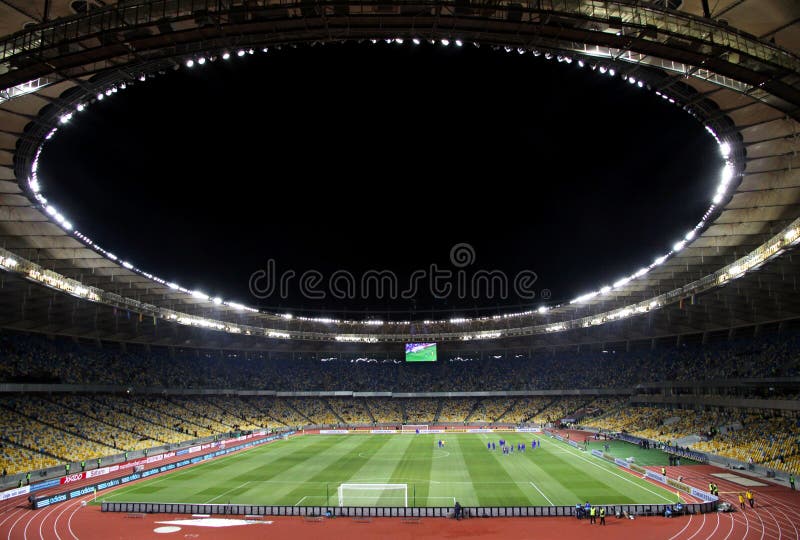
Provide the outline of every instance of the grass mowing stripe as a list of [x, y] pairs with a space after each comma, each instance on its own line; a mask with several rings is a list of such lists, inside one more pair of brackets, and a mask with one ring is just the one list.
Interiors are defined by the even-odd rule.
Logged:
[[472, 482], [464, 456], [464, 446], [471, 444], [470, 440], [476, 437], [459, 437], [447, 438], [447, 446], [451, 448], [451, 455], [445, 460], [436, 460], [432, 469], [431, 476], [432, 483], [430, 487], [429, 497], [435, 497], [429, 503], [439, 506], [448, 506], [453, 503], [449, 498], [454, 497], [464, 506], [478, 506], [479, 502], [476, 487]]
[[531, 451], [530, 455], [535, 462], [536, 472], [532, 475], [538, 486], [541, 486], [559, 505], [572, 505], [578, 502], [604, 500], [611, 499], [617, 501], [633, 502], [620, 487], [620, 482], [616, 481], [604, 468], [595, 469], [584, 465], [581, 461], [576, 460], [574, 455], [553, 444], [549, 444]]
[[500, 451], [490, 452], [485, 448], [485, 440], [481, 437], [473, 437], [471, 441], [461, 446], [468, 473], [472, 482], [478, 484], [500, 482], [506, 484], [501, 488], [493, 488], [488, 487], [477, 490], [479, 506], [527, 505], [530, 500], [500, 462]]
[[337, 436], [333, 435], [328, 437], [338, 438], [344, 441], [356, 442], [355, 446], [347, 448], [346, 452], [338, 453], [335, 460], [328, 466], [310, 477], [298, 477], [299, 482], [315, 483], [311, 486], [303, 485], [291, 490], [286, 496], [276, 499], [287, 505], [295, 504], [302, 496], [308, 496], [306, 503], [310, 505], [320, 504], [327, 505], [338, 505], [338, 488], [341, 483], [345, 483], [345, 478], [351, 478], [369, 460], [361, 455], [368, 451], [373, 452], [378, 450], [389, 442], [390, 436], [377, 437], [351, 438], [347, 436]]
[[532, 481], [528, 482], [545, 498], [550, 505], [551, 506], [555, 506], [551, 500], [542, 492], [540, 488], [536, 486], [536, 484]]
[[227, 494], [229, 494], [237, 490], [239, 490], [243, 487], [247, 485], [249, 482], [245, 482], [239, 486], [236, 487], [226, 491], [214, 497], [208, 501], [205, 502], [207, 503], [211, 503], [216, 500]]
[[[506, 437], [506, 444], [516, 450], [512, 453], [504, 454], [499, 450], [492, 451], [484, 450], [492, 455], [508, 473], [510, 477], [515, 479], [517, 485], [526, 498], [523, 504], [530, 505], [539, 505], [543, 506], [554, 504], [538, 489], [530, 489], [535, 486], [529, 481], [542, 471], [539, 465], [533, 462], [528, 456], [533, 454], [532, 450], [521, 452], [518, 445], [523, 440], [518, 436], [511, 435]], [[547, 455], [542, 452], [537, 457], [543, 457]]]
[[334, 467], [344, 456], [352, 456], [355, 451], [357, 455], [359, 445], [363, 443], [362, 439], [343, 436], [328, 436], [332, 444], [313, 456], [306, 458], [295, 466], [281, 471], [270, 479], [258, 480], [259, 492], [254, 495], [260, 500], [268, 499], [286, 505], [296, 504], [302, 496], [307, 496], [307, 504], [325, 505], [326, 481], [314, 479]]
[[[410, 441], [405, 450], [403, 457], [394, 468], [388, 483], [408, 483], [408, 504], [411, 506], [432, 504], [428, 501], [430, 489], [431, 468], [433, 464], [434, 440], [429, 436], [408, 435], [403, 437]], [[418, 479], [419, 482], [407, 482], [408, 479]], [[396, 500], [396, 497], [388, 497], [389, 501]]]
[[[144, 481], [135, 485], [117, 490], [108, 496], [104, 496], [101, 500], [114, 500], [128, 502], [151, 502], [156, 501], [169, 502], [202, 503], [214, 496], [254, 479], [256, 470], [263, 472], [259, 480], [266, 477], [265, 470], [271, 469], [270, 477], [284, 469], [291, 467], [297, 456], [307, 452], [309, 448], [327, 447], [334, 442], [322, 438], [315, 440], [311, 438], [296, 438], [279, 445], [270, 444], [256, 447], [242, 453], [198, 464], [186, 470], [166, 474], [160, 478]], [[153, 485], [166, 480], [164, 486], [154, 489]], [[226, 464], [227, 468], [220, 468], [220, 464]], [[287, 455], [287, 450], [297, 452]], [[241, 472], [249, 471], [246, 475]]]
[[[567, 450], [571, 454], [597, 468], [605, 470], [610, 474], [626, 482], [652, 494], [670, 503], [675, 502], [674, 498], [669, 498], [637, 482], [630, 478], [626, 478], [620, 474], [610, 469], [610, 467], [614, 467], [616, 470], [616, 465], [609, 464], [605, 467], [594, 461], [588, 459], [580, 454], [580, 450], [574, 449], [569, 445], [563, 445], [563, 449]], [[537, 438], [541, 438], [538, 435]], [[644, 482], [642, 479], [640, 482]]]

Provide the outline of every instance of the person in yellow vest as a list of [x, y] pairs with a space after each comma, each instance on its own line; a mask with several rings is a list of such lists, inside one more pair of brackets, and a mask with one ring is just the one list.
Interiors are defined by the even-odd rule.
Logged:
[[590, 510], [590, 524], [596, 524], [596, 515], [597, 511], [596, 507], [592, 506]]
[[754, 508], [754, 494], [752, 490], [748, 489], [746, 492], [746, 497], [751, 508]]
[[604, 525], [606, 525], [605, 521], [606, 511], [605, 507], [601, 507], [599, 510], [600, 520], [600, 525], [606, 526]]
[[745, 497], [743, 493], [741, 491], [738, 495], [739, 502], [741, 510], [746, 508], [745, 503]]
[[664, 476], [666, 476], [667, 472], [666, 473], [666, 469], [663, 465], [661, 469], [661, 474]]

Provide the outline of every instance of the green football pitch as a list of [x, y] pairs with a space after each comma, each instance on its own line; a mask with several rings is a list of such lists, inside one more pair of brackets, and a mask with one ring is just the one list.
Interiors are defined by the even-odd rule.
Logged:
[[[677, 502], [677, 495], [572, 447], [544, 436], [525, 433], [449, 434], [306, 435], [290, 438], [139, 482], [98, 497], [98, 501], [172, 503], [222, 503], [264, 505], [335, 506], [341, 502], [347, 506], [451, 506], [456, 499], [464, 506], [528, 506], [569, 505], [589, 501], [593, 504], [663, 504]], [[487, 451], [487, 442], [502, 439], [513, 445], [526, 442], [526, 451], [505, 455], [499, 450]], [[529, 449], [532, 438], [542, 442], [541, 448]], [[445, 448], [438, 448], [438, 439], [445, 440]]]

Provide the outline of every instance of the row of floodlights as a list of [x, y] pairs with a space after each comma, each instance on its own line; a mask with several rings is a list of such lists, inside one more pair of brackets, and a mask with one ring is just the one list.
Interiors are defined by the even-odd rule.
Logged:
[[[721, 154], [725, 160], [717, 190], [712, 200], [712, 204], [699, 223], [674, 245], [671, 251], [655, 259], [651, 265], [600, 289], [580, 296], [572, 300], [570, 304], [580, 304], [624, 286], [634, 279], [639, 278], [663, 263], [671, 256], [685, 248], [696, 236], [697, 232], [704, 227], [716, 208], [725, 198], [736, 176], [734, 163], [730, 160], [731, 148], [729, 143], [722, 141], [710, 126], [705, 127], [719, 144]], [[494, 45], [493, 49], [522, 55], [528, 53], [535, 57], [543, 56], [547, 60], [556, 59], [559, 63], [576, 64], [580, 69], [588, 66], [594, 71], [613, 77], [617, 74], [616, 68], [599, 63], [588, 63], [582, 59], [575, 61], [571, 56], [521, 47], [501, 46]], [[188, 294], [197, 299], [211, 302], [217, 305], [227, 305], [242, 310], [257, 312], [258, 310], [210, 296], [198, 291], [192, 291], [149, 274], [124, 261], [119, 261], [123, 266], [178, 291]], [[54, 206], [49, 204], [40, 192], [40, 185], [36, 173], [41, 146], [34, 160], [29, 185], [47, 213], [65, 230], [72, 231], [73, 226]], [[233, 52], [226, 50], [218, 55], [198, 56], [186, 59], [183, 64], [189, 68], [215, 61], [219, 58], [229, 60], [234, 53], [237, 57], [256, 54], [253, 48], [242, 48]], [[441, 38], [426, 40], [432, 45], [464, 47], [464, 41], [460, 39]], [[100, 101], [128, 87], [125, 82], [112, 86], [96, 94], [96, 100]], [[75, 113], [84, 111], [88, 104], [79, 102], [74, 110], [63, 114], [59, 118], [59, 123], [63, 125], [71, 121]], [[101, 248], [76, 230], [73, 234], [110, 259], [117, 261], [117, 257]], [[621, 78], [637, 88], [650, 88], [644, 81], [624, 73]], [[455, 318], [441, 321], [424, 321], [429, 324], [448, 322], [452, 324], [468, 323], [479, 319]], [[403, 38], [369, 39], [372, 44], [382, 42], [401, 45], [407, 41]], [[681, 105], [674, 97], [656, 90], [656, 95], [672, 104]], [[506, 314], [502, 318], [530, 316], [531, 310], [518, 313]], [[328, 318], [301, 317], [305, 320], [320, 322], [333, 322]], [[356, 322], [368, 325], [383, 324], [377, 321], [334, 321], [351, 323]], [[540, 314], [546, 314], [551, 308], [542, 305], [535, 311]], [[417, 36], [409, 41], [415, 45], [419, 45], [424, 41]], [[59, 128], [54, 127], [44, 139], [49, 140]], [[146, 81], [146, 76], [142, 73], [137, 79], [142, 82]], [[283, 314], [284, 319], [292, 319], [291, 314]], [[480, 43], [472, 42], [473, 47], [480, 47]], [[260, 50], [265, 53], [270, 50], [266, 47]]]

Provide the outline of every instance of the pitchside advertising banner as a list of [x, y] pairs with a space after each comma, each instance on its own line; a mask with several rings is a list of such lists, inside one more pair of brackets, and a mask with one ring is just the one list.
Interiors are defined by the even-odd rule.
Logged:
[[[78, 497], [101, 491], [140, 479], [170, 471], [192, 464], [222, 456], [230, 453], [264, 444], [295, 433], [295, 431], [268, 437], [264, 439], [226, 448], [220, 443], [215, 443], [189, 448], [190, 453], [194, 448], [196, 453], [205, 447], [220, 447], [221, 449], [213, 452], [148, 470], [109, 480], [100, 483], [82, 487], [68, 492], [64, 492], [34, 500], [34, 508], [38, 509]], [[170, 452], [162, 455], [127, 463], [121, 466], [113, 466], [107, 469], [112, 470], [124, 469], [154, 461], [160, 461], [166, 458], [175, 456], [176, 452]], [[91, 478], [85, 472], [62, 478], [79, 477], [63, 482], [64, 484], [77, 481], [83, 478]], [[245, 440], [241, 437], [226, 442]], [[3, 492], [2, 497], [9, 498], [4, 495], [10, 492]], [[28, 490], [28, 486], [19, 489]], [[29, 492], [27, 491], [18, 493], [19, 495]]]
[[338, 434], [349, 434], [349, 430], [321, 430], [320, 429], [319, 434], [327, 435]]
[[466, 432], [469, 433], [492, 433], [495, 431], [492, 429], [467, 429]]
[[540, 433], [542, 432], [541, 428], [517, 428], [516, 427], [515, 432], [532, 433]]
[[31, 489], [31, 486], [26, 486], [5, 491], [0, 494], [0, 501], [9, 499], [10, 498], [30, 493]]

